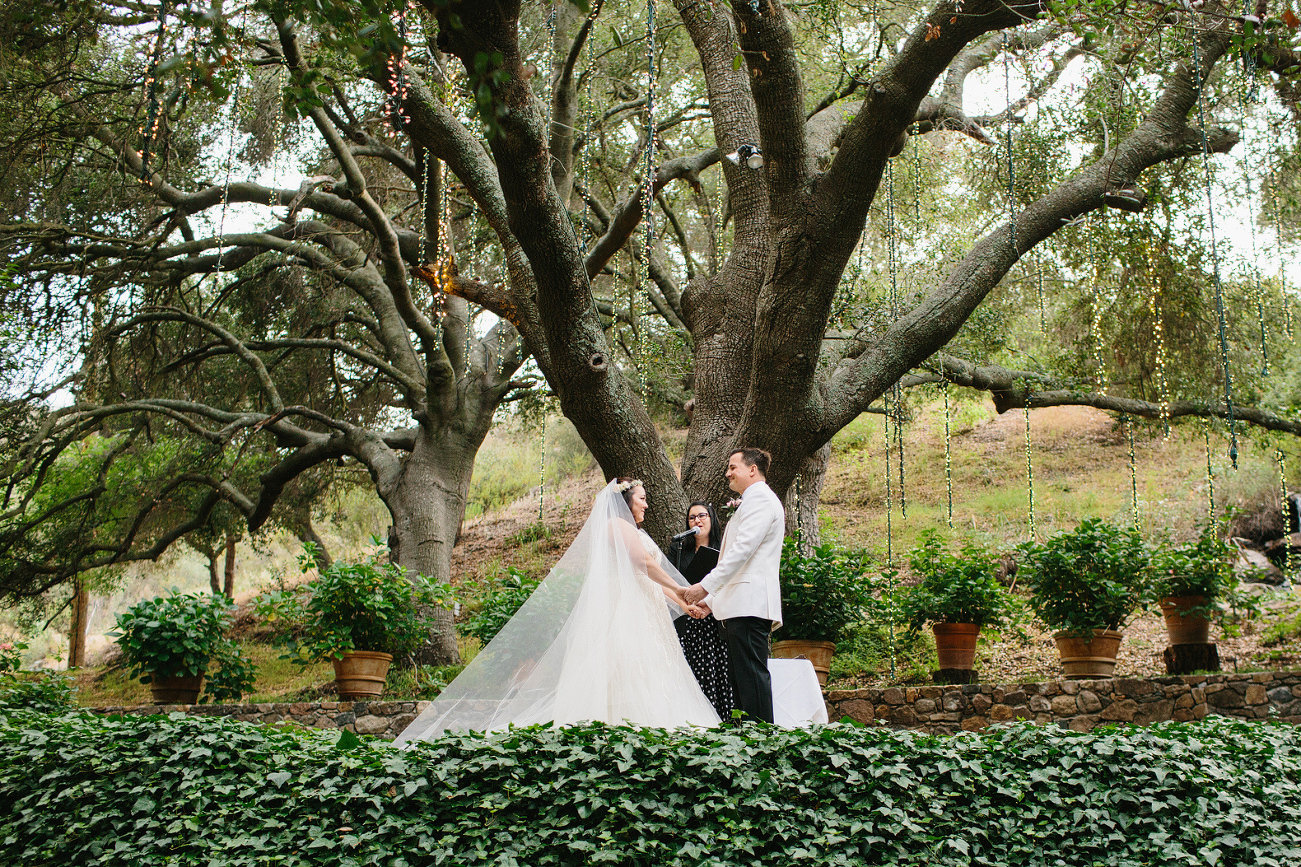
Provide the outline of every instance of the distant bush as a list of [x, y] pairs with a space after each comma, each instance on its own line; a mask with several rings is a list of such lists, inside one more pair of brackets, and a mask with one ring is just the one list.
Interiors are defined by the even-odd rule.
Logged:
[[490, 642], [537, 588], [540, 581], [513, 567], [508, 567], [505, 574], [494, 581], [493, 587], [477, 605], [473, 614], [459, 623], [457, 629], [463, 636], [477, 638], [483, 646]]
[[77, 690], [71, 677], [55, 672], [11, 674], [0, 674], [0, 712], [24, 709], [47, 713], [59, 713], [75, 707]]
[[49, 716], [15, 711], [0, 717], [0, 838], [7, 863], [151, 867], [274, 865], [282, 867], [445, 865], [739, 865], [907, 865], [949, 867], [976, 865], [1282, 865], [1301, 857], [1301, 728], [1223, 720], [1077, 733], [1050, 726], [1018, 724], [948, 737], [837, 725], [806, 731], [763, 728], [669, 731], [592, 724], [561, 728], [538, 726], [493, 734], [446, 736], [404, 752], [352, 734], [283, 730], [216, 718]]

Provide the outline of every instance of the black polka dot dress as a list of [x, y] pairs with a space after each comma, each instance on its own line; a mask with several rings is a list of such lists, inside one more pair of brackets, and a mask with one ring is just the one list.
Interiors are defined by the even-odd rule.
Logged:
[[[728, 655], [721, 624], [711, 614], [700, 620], [684, 615], [676, 618], [674, 622], [685, 657], [703, 692], [723, 721], [730, 720], [735, 705], [729, 672]], [[669, 558], [679, 569], [685, 568], [694, 553], [694, 549], [686, 551], [675, 545], [670, 547]]]
[[723, 637], [721, 624], [711, 614], [699, 620], [686, 616], [679, 617], [674, 622], [687, 661], [703, 692], [723, 720], [729, 720], [734, 706], [732, 689], [729, 674], [727, 651]]

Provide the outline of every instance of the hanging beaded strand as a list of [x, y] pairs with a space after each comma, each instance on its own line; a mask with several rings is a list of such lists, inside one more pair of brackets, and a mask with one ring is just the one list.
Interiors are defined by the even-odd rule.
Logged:
[[1027, 399], [1023, 408], [1025, 431], [1026, 474], [1027, 486], [1028, 518], [1028, 539], [1032, 542], [1036, 541], [1037, 537], [1033, 471], [1031, 425], [1029, 401]]
[[[655, 232], [653, 211], [656, 149], [655, 103], [656, 91], [656, 12], [654, 0], [647, 0], [646, 10], [647, 20], [646, 140], [644, 163], [644, 176], [641, 193], [643, 216], [643, 246], [638, 282], [647, 295], [648, 307], [654, 306], [649, 302], [652, 284], [650, 274], [650, 260], [654, 244]], [[649, 379], [645, 367], [645, 350], [639, 313], [634, 315], [639, 386], [642, 399], [647, 399], [649, 391]]]
[[888, 390], [882, 397], [884, 404], [885, 466], [886, 496], [886, 561], [887, 567], [893, 567], [892, 513], [893, 509], [893, 490], [891, 450], [892, 443], [890, 394]]
[[1203, 428], [1206, 462], [1207, 496], [1207, 506], [1208, 526], [1214, 524], [1216, 511], [1214, 497], [1214, 473], [1212, 465], [1212, 458], [1210, 438], [1211, 422], [1209, 418], [1205, 420]]
[[1141, 529], [1137, 481], [1134, 424], [1129, 414], [1122, 414], [1121, 419], [1128, 441], [1128, 461], [1131, 485], [1131, 502], [1132, 522], [1135, 529]]
[[[1285, 536], [1289, 534], [1291, 527], [1291, 522], [1299, 517], [1293, 513], [1295, 506], [1289, 502], [1285, 462], [1285, 454], [1281, 447], [1275, 449], [1275, 460], [1278, 467], [1284, 532]], [[1294, 550], [1295, 546], [1289, 544], [1286, 548], [1285, 576], [1287, 581], [1291, 582], [1291, 576], [1296, 572], [1296, 566]]]
[[949, 392], [949, 382], [945, 379], [941, 379], [941, 387], [944, 403], [944, 450], [947, 505], [946, 519], [948, 528], [953, 530], [953, 497], [950, 413]]

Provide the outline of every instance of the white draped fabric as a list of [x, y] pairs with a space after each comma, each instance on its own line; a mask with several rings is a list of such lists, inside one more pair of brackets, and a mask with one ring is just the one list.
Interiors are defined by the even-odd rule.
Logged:
[[597, 496], [591, 515], [569, 549], [528, 600], [462, 673], [399, 735], [396, 744], [429, 739], [447, 731], [482, 731], [539, 723], [563, 724], [592, 720], [660, 727], [713, 726], [720, 719], [699, 687], [683, 655], [664, 593], [648, 574], [646, 560], [655, 556], [663, 570], [685, 586], [685, 582], [644, 533], [639, 532], [614, 481]]

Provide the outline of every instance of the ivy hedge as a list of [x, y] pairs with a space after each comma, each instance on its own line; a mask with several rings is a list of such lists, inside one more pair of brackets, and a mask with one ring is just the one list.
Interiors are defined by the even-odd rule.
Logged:
[[519, 729], [490, 736], [452, 736], [406, 751], [354, 736], [262, 727], [215, 718], [50, 716], [19, 709], [0, 718], [0, 861], [25, 865], [528, 865], [594, 864], [643, 865], [1237, 865], [1293, 865], [1301, 855], [1301, 729], [1279, 724], [1250, 724], [1220, 720], [1077, 733], [1023, 723], [953, 738], [835, 725], [804, 732], [753, 727], [689, 733], [599, 725]]

